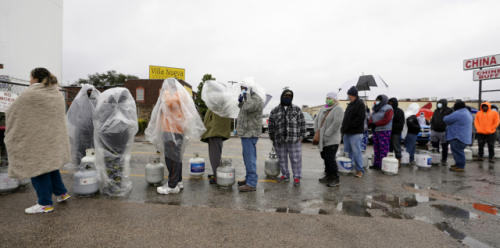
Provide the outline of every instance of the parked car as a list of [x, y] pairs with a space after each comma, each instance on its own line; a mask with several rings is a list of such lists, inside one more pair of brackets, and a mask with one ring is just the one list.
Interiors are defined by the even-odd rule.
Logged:
[[426, 125], [421, 125], [421, 131], [417, 136], [417, 142], [419, 145], [423, 145], [427, 144], [430, 140], [430, 126]]
[[315, 134], [314, 127], [314, 119], [309, 113], [305, 112], [303, 112], [306, 123], [306, 135], [307, 137], [303, 140], [311, 140], [313, 139]]
[[264, 133], [269, 130], [268, 129], [269, 118], [267, 115], [267, 117], [263, 117], [262, 120], [262, 133]]

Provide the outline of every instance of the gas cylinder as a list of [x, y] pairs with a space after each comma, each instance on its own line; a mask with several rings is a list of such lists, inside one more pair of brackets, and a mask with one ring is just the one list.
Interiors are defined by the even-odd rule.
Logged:
[[24, 188], [28, 185], [30, 184], [31, 180], [30, 178], [26, 178], [28, 179], [19, 180], [19, 183], [18, 188]]
[[344, 152], [341, 156], [337, 158], [336, 163], [337, 161], [338, 173], [346, 175], [352, 173], [353, 165], [352, 160], [348, 157], [348, 153], [346, 153]]
[[373, 154], [375, 153], [371, 154], [370, 159], [370, 166], [373, 166], [374, 165], [374, 161], [375, 155]]
[[190, 169], [189, 173], [191, 177], [196, 178], [201, 178], [203, 175], [205, 171], [205, 160], [202, 158], [200, 158], [198, 153], [195, 153], [193, 158], [189, 159], [189, 163]]
[[466, 160], [467, 161], [473, 161], [473, 153], [471, 149], [467, 148], [463, 150], [465, 151], [464, 152]]
[[418, 168], [424, 170], [428, 170], [431, 166], [431, 159], [432, 159], [430, 155], [425, 152], [421, 152], [418, 157], [416, 155], [416, 161], [415, 161]]
[[395, 154], [393, 153], [388, 153], [387, 157], [383, 158], [382, 161], [382, 171], [384, 174], [391, 175], [396, 175], [398, 172], [399, 163], [397, 159], [395, 158]]
[[230, 159], [221, 159], [221, 164], [217, 169], [217, 185], [221, 188], [228, 189], [233, 185], [235, 184], [235, 169], [232, 165], [232, 160]]
[[406, 152], [406, 148], [403, 148], [403, 150], [401, 154], [402, 155], [401, 162], [402, 165], [408, 165], [410, 162], [410, 156], [408, 152]]
[[73, 177], [73, 192], [80, 196], [90, 196], [97, 192], [99, 184], [98, 183], [97, 171], [96, 171], [94, 166], [95, 158], [95, 153], [94, 149], [86, 149], [86, 156], [82, 158], [80, 165], [77, 166], [77, 171]]
[[338, 150], [336, 154], [335, 158], [337, 158], [341, 156], [342, 156], [342, 155], [344, 152], [343, 148], [342, 148], [338, 149]]
[[479, 149], [477, 145], [475, 145], [471, 147], [470, 148], [473, 154], [473, 156], [478, 156], [478, 151]]
[[279, 163], [274, 148], [274, 146], [269, 154], [269, 158], [265, 160], [265, 173], [269, 179], [275, 179], [280, 173]]
[[499, 147], [495, 147], [494, 150], [494, 155], [495, 153], [494, 158], [498, 158], [496, 159], [500, 158], [500, 148]]
[[438, 165], [440, 164], [441, 156], [442, 155], [437, 152], [437, 148], [430, 148], [431, 154], [430, 153], [431, 159], [431, 164], [434, 165]]
[[363, 151], [363, 168], [368, 168], [369, 166], [369, 155], [366, 154], [366, 151]]
[[8, 175], [8, 168], [6, 165], [2, 164], [1, 166], [0, 164], [0, 195], [7, 194], [11, 193], [18, 188], [19, 183], [19, 179], [9, 178]]
[[161, 183], [164, 179], [164, 170], [165, 166], [160, 162], [160, 156], [152, 156], [154, 157], [150, 157], [149, 162], [145, 167], [145, 179], [148, 184], [152, 185]]

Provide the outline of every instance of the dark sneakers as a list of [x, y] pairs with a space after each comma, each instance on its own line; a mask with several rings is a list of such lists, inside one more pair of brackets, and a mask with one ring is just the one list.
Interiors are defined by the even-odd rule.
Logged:
[[281, 183], [282, 182], [288, 182], [291, 180], [288, 178], [286, 178], [283, 176], [279, 178], [278, 177], [277, 182]]
[[483, 161], [485, 160], [481, 157], [479, 157], [474, 160], [475, 161]]
[[243, 185], [243, 186], [238, 187], [239, 191], [244, 192], [256, 191], [256, 189], [257, 188], [246, 185]]
[[465, 172], [465, 169], [462, 169], [455, 166], [456, 167], [452, 167], [448, 169], [451, 171], [460, 172]]
[[442, 166], [447, 166], [448, 164], [446, 161], [442, 160], [441, 163]]
[[242, 186], [246, 185], [246, 181], [245, 180], [243, 181], [238, 181], [238, 186]]
[[211, 179], [215, 178], [215, 175], [213, 174], [208, 174], [208, 178]]
[[327, 186], [330, 187], [336, 187], [340, 185], [340, 182], [339, 177], [332, 177], [330, 181], [328, 182]]
[[213, 179], [209, 180], [209, 183], [212, 184], [217, 184], [217, 179], [215, 178], [211, 178]]
[[294, 179], [294, 183], [293, 183], [295, 187], [299, 187], [300, 185], [300, 180], [298, 179]]
[[493, 159], [489, 159], [489, 163], [495, 163], [495, 160]]
[[332, 178], [328, 175], [327, 175], [324, 177], [319, 179], [319, 182], [322, 183], [328, 183], [331, 179]]

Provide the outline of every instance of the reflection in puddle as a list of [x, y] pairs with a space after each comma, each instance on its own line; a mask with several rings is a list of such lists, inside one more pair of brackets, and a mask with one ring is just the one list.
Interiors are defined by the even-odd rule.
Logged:
[[416, 189], [431, 189], [431, 187], [423, 187], [418, 185], [414, 183], [406, 183], [403, 185]]
[[464, 219], [475, 219], [479, 217], [479, 215], [453, 206], [443, 205], [433, 205], [431, 206], [442, 212], [446, 215], [454, 217], [456, 217]]
[[474, 203], [473, 206], [474, 208], [483, 212], [488, 213], [494, 215], [500, 216], [499, 209], [498, 207], [489, 205], [482, 204], [478, 204]]
[[279, 208], [274, 208], [261, 210], [261, 211], [266, 212], [288, 213], [296, 214], [298, 213], [302, 214], [317, 215], [319, 214], [326, 215], [328, 214], [328, 212], [322, 209], [306, 208], [302, 211], [300, 211], [285, 207], [277, 207]]
[[406, 207], [414, 207], [418, 205], [418, 203], [425, 203], [431, 201], [436, 201], [436, 199], [428, 197], [427, 195], [417, 193], [412, 197], [408, 197], [402, 198], [392, 195], [378, 195], [374, 196], [368, 195], [367, 198], [376, 201], [388, 204], [392, 207], [395, 208], [400, 208], [401, 206]]
[[472, 238], [467, 236], [464, 234], [450, 227], [447, 223], [443, 222], [440, 223], [433, 224], [438, 228], [438, 229], [442, 231], [461, 242], [463, 244], [467, 245], [471, 247], [492, 247]]
[[342, 211], [343, 214], [351, 216], [368, 217], [372, 217], [372, 212], [369, 210], [380, 210], [384, 215], [380, 217], [389, 217], [397, 219], [413, 219], [413, 217], [409, 215], [402, 213], [398, 211], [391, 212], [388, 208], [381, 205], [375, 203], [355, 201], [345, 201], [337, 204], [337, 210]]

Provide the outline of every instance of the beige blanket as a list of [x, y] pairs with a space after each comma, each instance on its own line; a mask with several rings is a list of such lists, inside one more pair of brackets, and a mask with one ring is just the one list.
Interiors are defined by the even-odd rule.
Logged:
[[35, 177], [58, 169], [71, 161], [70, 149], [65, 116], [65, 104], [63, 96], [53, 85], [47, 87], [42, 84], [34, 84], [24, 91], [10, 106], [6, 112], [6, 129], [4, 141], [8, 152], [9, 167], [8, 171], [11, 178], [23, 179]]

